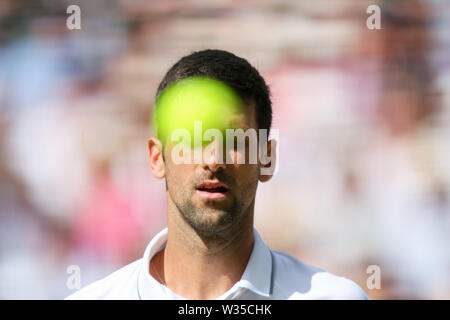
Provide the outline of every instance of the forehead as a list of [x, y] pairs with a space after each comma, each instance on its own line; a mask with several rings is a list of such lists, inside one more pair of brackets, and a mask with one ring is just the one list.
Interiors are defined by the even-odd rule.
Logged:
[[256, 112], [256, 107], [253, 101], [247, 101], [243, 103], [243, 108], [238, 112], [234, 113], [230, 113], [225, 115], [228, 119], [227, 124], [228, 122], [227, 128], [234, 129], [241, 129], [246, 130], [252, 128], [257, 129]]
[[227, 129], [248, 128], [256, 128], [255, 106], [252, 100], [247, 99], [243, 99], [232, 89], [224, 83], [218, 80], [204, 77], [195, 77], [182, 80], [166, 88], [158, 99], [156, 105], [156, 124], [158, 128], [158, 135], [162, 138], [167, 137], [176, 129], [185, 129], [192, 133], [195, 122], [201, 121], [203, 129], [215, 128], [221, 130]]

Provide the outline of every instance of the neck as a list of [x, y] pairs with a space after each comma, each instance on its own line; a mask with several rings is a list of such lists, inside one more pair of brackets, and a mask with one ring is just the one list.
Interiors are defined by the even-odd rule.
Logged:
[[194, 230], [184, 220], [175, 205], [168, 199], [168, 239], [165, 249], [157, 254], [152, 261], [154, 268], [160, 276], [160, 280], [175, 293], [188, 299], [214, 299], [227, 291], [242, 277], [251, 254], [254, 240], [253, 233], [253, 219], [254, 203], [250, 206], [243, 219], [235, 226], [215, 236], [202, 236]]

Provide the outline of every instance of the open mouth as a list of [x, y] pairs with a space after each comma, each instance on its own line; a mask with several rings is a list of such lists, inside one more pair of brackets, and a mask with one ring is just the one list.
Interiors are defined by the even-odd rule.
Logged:
[[200, 187], [202, 188], [197, 188], [197, 190], [206, 192], [215, 193], [224, 193], [228, 190], [224, 187], [210, 188]]
[[199, 194], [203, 197], [207, 199], [215, 200], [224, 198], [225, 197], [228, 190], [226, 186], [219, 182], [205, 182], [201, 184], [196, 188], [196, 189]]

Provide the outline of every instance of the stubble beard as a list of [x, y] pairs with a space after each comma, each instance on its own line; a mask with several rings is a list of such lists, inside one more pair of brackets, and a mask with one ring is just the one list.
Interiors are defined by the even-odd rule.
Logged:
[[245, 209], [240, 201], [234, 198], [232, 204], [226, 208], [216, 208], [214, 203], [209, 204], [207, 201], [203, 206], [196, 205], [191, 201], [193, 194], [189, 195], [183, 194], [183, 201], [176, 201], [172, 198], [174, 203], [183, 219], [197, 234], [207, 237], [216, 237], [229, 232], [242, 219], [245, 214]]

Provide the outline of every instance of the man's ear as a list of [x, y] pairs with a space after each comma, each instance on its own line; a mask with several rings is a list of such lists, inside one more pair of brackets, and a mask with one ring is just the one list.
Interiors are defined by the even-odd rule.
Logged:
[[149, 156], [150, 162], [151, 171], [155, 177], [160, 179], [165, 177], [165, 165], [163, 157], [163, 150], [161, 142], [155, 137], [151, 137], [148, 141]]
[[260, 156], [260, 170], [259, 181], [264, 182], [269, 181], [275, 173], [276, 161], [276, 147], [277, 141], [274, 139], [267, 141], [265, 148], [262, 152]]

